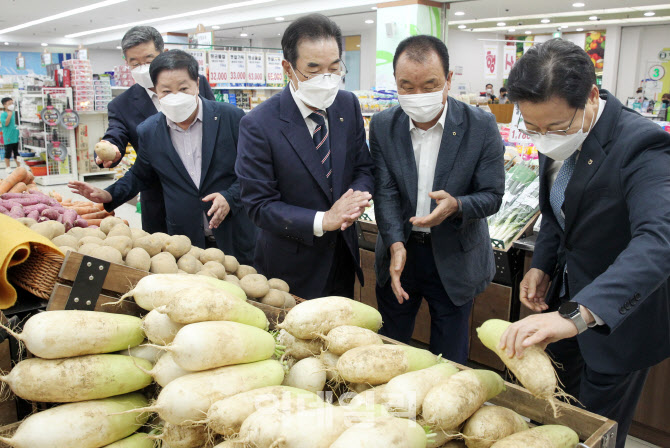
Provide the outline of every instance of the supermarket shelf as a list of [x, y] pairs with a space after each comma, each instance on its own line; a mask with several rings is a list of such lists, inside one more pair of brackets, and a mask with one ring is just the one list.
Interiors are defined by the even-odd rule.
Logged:
[[117, 173], [114, 171], [106, 170], [104, 171], [100, 171], [85, 173], [80, 173], [79, 176], [80, 180], [83, 181], [87, 178], [89, 177], [106, 176], [113, 176]]
[[30, 149], [34, 151], [44, 151], [47, 149], [45, 148], [36, 146], [28, 145], [23, 145], [23, 148]]
[[22, 118], [20, 119], [21, 123], [22, 123], [41, 124], [42, 122], [41, 120], [35, 119], [28, 119]]
[[63, 174], [59, 175], [35, 176], [35, 183], [39, 185], [46, 186], [67, 184], [68, 182], [77, 180], [76, 176], [72, 174]]
[[130, 88], [132, 86], [111, 86], [111, 89], [114, 90], [126, 90]]
[[29, 98], [42, 98], [45, 96], [41, 93], [39, 93], [33, 94], [25, 93], [21, 96]]
[[247, 87], [212, 87], [212, 89], [217, 90], [281, 90], [285, 87], [253, 87], [249, 86]]

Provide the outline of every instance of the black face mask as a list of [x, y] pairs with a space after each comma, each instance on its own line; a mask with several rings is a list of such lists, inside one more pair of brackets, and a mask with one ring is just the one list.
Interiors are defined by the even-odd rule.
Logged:
[[661, 101], [666, 105], [670, 104], [670, 100], [669, 99], [665, 99]]

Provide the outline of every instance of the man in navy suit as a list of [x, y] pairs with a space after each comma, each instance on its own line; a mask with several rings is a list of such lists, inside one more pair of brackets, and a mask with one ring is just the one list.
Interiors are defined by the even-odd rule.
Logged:
[[469, 317], [474, 297], [486, 288], [496, 272], [486, 217], [498, 212], [504, 192], [503, 145], [494, 116], [448, 97], [451, 81], [448, 50], [443, 42], [432, 36], [419, 35], [408, 38], [399, 44], [393, 61], [400, 105], [375, 115], [370, 126], [370, 147], [375, 166], [375, 215], [379, 230], [376, 247], [377, 303], [384, 322], [381, 333], [403, 342], [409, 342], [414, 328], [415, 319], [423, 298], [428, 302], [431, 318], [430, 351], [456, 362], [465, 363], [468, 357]]
[[170, 235], [185, 235], [198, 247], [217, 247], [246, 265], [251, 262], [255, 240], [255, 228], [242, 208], [239, 197], [239, 183], [234, 171], [239, 124], [244, 112], [234, 106], [199, 98], [198, 62], [188, 53], [173, 49], [156, 57], [151, 64], [150, 72], [163, 111], [151, 117], [137, 128], [139, 143], [143, 149], [133, 166], [123, 178], [103, 190], [82, 182], [70, 182], [72, 190], [95, 202], [104, 203], [108, 211], [117, 207], [146, 187], [159, 183], [162, 187], [165, 198], [167, 230]]
[[542, 314], [533, 315], [511, 325], [502, 338], [501, 345], [509, 355], [521, 357], [525, 348], [538, 344], [564, 367], [557, 371], [566, 391], [578, 399], [588, 410], [619, 422], [616, 448], [623, 448], [649, 368], [670, 357], [670, 136], [655, 124], [624, 106], [609, 92], [598, 89], [593, 64], [584, 49], [566, 41], [555, 39], [531, 48], [514, 66], [508, 79], [508, 93], [511, 101], [517, 104], [523, 117], [525, 129], [540, 153], [540, 204], [543, 220], [536, 245], [531, 269], [522, 281], [520, 299], [524, 305]]
[[239, 155], [236, 168], [240, 180], [242, 201], [252, 220], [261, 229], [256, 249], [255, 266], [262, 274], [286, 280], [295, 294], [306, 299], [327, 295], [352, 297], [356, 272], [363, 283], [360, 266], [357, 235], [352, 225], [368, 205], [373, 189], [372, 163], [367, 146], [363, 120], [357, 98], [352, 93], [340, 90], [341, 80], [346, 70], [341, 60], [342, 40], [340, 28], [323, 15], [316, 14], [299, 18], [288, 27], [282, 39], [284, 57], [283, 66], [290, 80], [289, 85], [281, 92], [254, 109], [241, 120], [240, 129]]
[[[109, 126], [101, 141], [112, 145], [117, 154], [114, 160], [105, 162], [96, 157], [96, 162], [99, 166], [109, 168], [117, 165], [126, 152], [127, 143], [131, 143], [138, 155], [143, 151], [138, 141], [137, 126], [160, 110], [160, 103], [149, 73], [149, 65], [164, 49], [164, 43], [161, 35], [155, 28], [147, 26], [137, 26], [130, 29], [123, 37], [121, 46], [126, 62], [130, 67], [136, 84], [114, 99], [108, 106]], [[142, 227], [146, 232], [167, 232], [167, 225], [165, 221], [165, 207], [160, 184], [147, 185], [147, 189], [141, 191]], [[213, 92], [205, 77], [201, 75], [199, 79], [199, 92], [203, 98], [214, 100]]]

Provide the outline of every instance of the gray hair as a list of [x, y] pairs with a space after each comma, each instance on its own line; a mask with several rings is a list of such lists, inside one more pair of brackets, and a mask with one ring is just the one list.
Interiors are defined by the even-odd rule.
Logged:
[[122, 40], [121, 47], [125, 56], [126, 51], [138, 45], [152, 41], [154, 44], [157, 51], [163, 52], [164, 46], [164, 42], [162, 36], [155, 28], [148, 26], [135, 26], [126, 32]]

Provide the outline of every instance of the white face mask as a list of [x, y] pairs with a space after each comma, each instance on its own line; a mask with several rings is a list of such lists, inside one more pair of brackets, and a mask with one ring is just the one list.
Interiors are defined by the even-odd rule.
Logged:
[[577, 133], [565, 136], [557, 135], [535, 135], [530, 137], [539, 152], [554, 160], [563, 161], [567, 159], [575, 153], [581, 146], [587, 137], [593, 127], [593, 123], [596, 117], [596, 113], [593, 116], [589, 130], [586, 134], [583, 130], [585, 117], [584, 113], [581, 127]]
[[12, 111], [15, 109], [15, 105], [13, 104], [8, 106], [7, 105], [7, 110]]
[[401, 107], [406, 114], [416, 123], [424, 123], [429, 122], [435, 118], [440, 112], [444, 106], [443, 101], [443, 93], [447, 83], [445, 85], [441, 91], [419, 94], [410, 94], [398, 95], [398, 100]]
[[[293, 86], [296, 96], [307, 105], [321, 110], [325, 110], [333, 104], [339, 90], [341, 81], [341, 75], [335, 74], [319, 74], [305, 81], [298, 81], [298, 87]], [[296, 78], [295, 70], [291, 67]]]
[[155, 87], [151, 79], [149, 71], [149, 64], [143, 64], [131, 70], [131, 74], [136, 83], [147, 89]]
[[174, 94], [169, 94], [160, 99], [161, 110], [165, 116], [175, 123], [181, 123], [187, 120], [197, 108], [197, 95], [192, 95], [181, 92]]
[[493, 90], [491, 89], [487, 89], [486, 91], [487, 93], [492, 95], [493, 94]]

